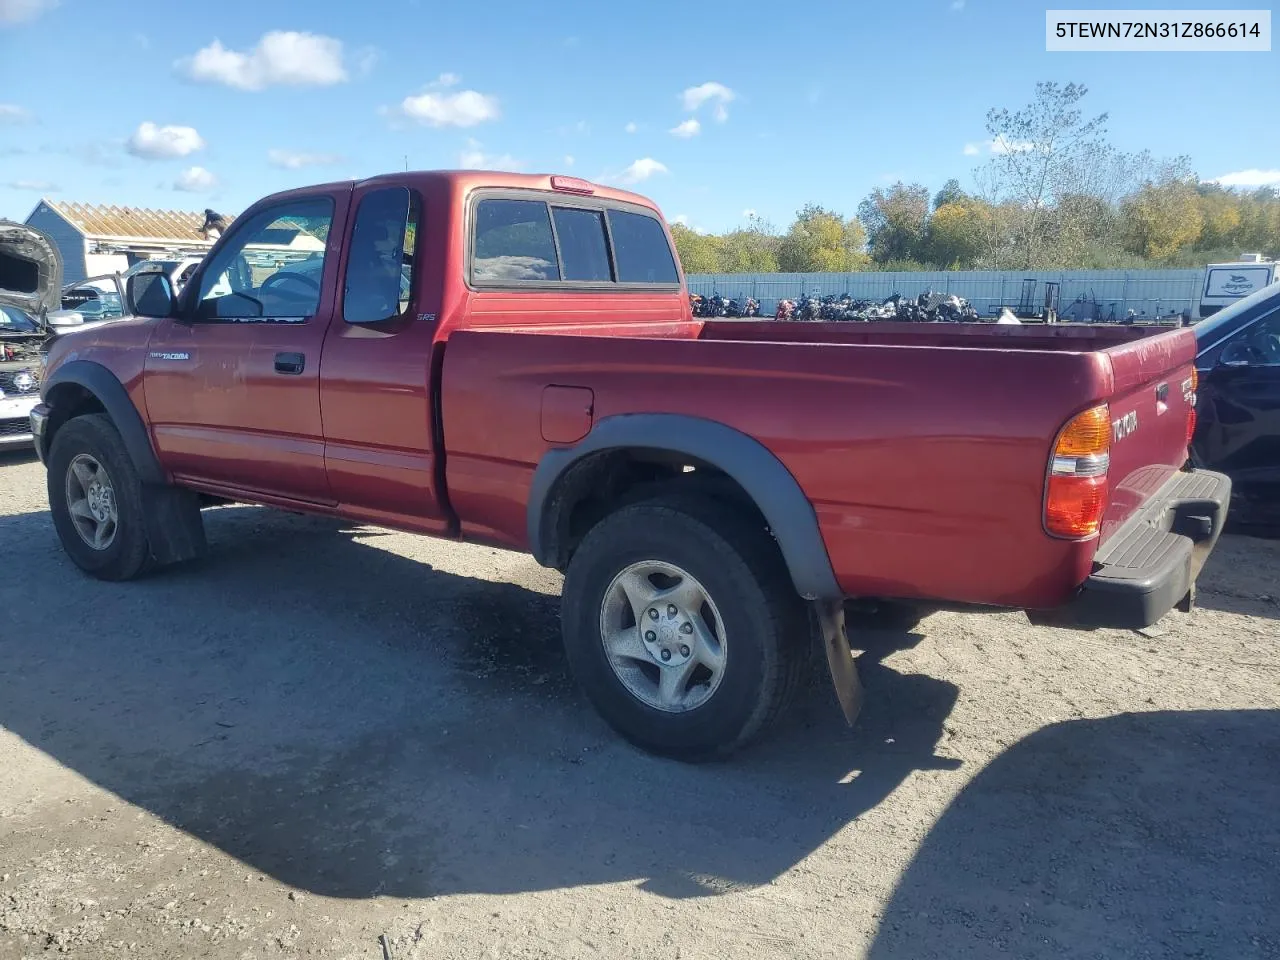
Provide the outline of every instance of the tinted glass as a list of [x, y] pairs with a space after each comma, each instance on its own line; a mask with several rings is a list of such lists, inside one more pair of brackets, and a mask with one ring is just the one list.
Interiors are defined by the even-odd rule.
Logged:
[[472, 272], [472, 280], [478, 283], [529, 280], [556, 280], [560, 278], [550, 220], [546, 203], [539, 201], [492, 199], [479, 202], [477, 206]]
[[556, 207], [554, 211], [555, 223], [565, 280], [607, 282], [613, 279], [606, 241], [603, 213], [598, 211]]
[[676, 268], [667, 239], [660, 223], [653, 217], [611, 209], [609, 216], [620, 283], [678, 283]]
[[412, 273], [413, 245], [416, 234], [417, 220], [415, 199], [405, 187], [393, 187], [370, 192], [360, 202], [353, 230], [346, 274], [343, 308], [344, 320], [353, 323], [375, 322], [397, 316], [407, 310]]
[[333, 203], [328, 197], [295, 201], [262, 211], [245, 224], [236, 223], [236, 232], [230, 243], [218, 252], [201, 276], [196, 316], [202, 319], [229, 318], [282, 318], [297, 319], [310, 317], [318, 310], [328, 233], [332, 221]]

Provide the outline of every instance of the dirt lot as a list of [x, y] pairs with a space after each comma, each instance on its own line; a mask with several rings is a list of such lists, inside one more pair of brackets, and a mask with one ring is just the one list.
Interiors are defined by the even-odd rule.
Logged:
[[696, 958], [1280, 957], [1280, 542], [1226, 537], [1202, 580], [1201, 609], [1148, 631], [1081, 634], [1031, 627], [1021, 615], [933, 615], [912, 635], [863, 635], [868, 707], [850, 732], [821, 680], [771, 739], [726, 764], [694, 768], [643, 756], [613, 737], [569, 682], [556, 649], [558, 578], [524, 557], [241, 507], [209, 512], [211, 559], [127, 586], [87, 580], [62, 556], [48, 518], [41, 466], [29, 457], [3, 457], [0, 472], [0, 957], [437, 958], [519, 957]]

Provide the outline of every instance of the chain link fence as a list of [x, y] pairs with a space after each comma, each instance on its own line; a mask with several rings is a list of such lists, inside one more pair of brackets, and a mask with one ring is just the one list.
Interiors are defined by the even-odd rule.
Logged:
[[701, 295], [743, 299], [751, 296], [760, 302], [762, 314], [773, 315], [779, 299], [847, 294], [856, 299], [882, 301], [896, 293], [910, 299], [929, 291], [955, 294], [970, 302], [982, 316], [996, 316], [1002, 307], [1042, 309], [1048, 283], [1059, 283], [1058, 314], [1062, 320], [1122, 320], [1132, 309], [1139, 318], [1169, 317], [1189, 310], [1194, 314], [1203, 281], [1203, 270], [1194, 269], [1134, 271], [997, 271], [732, 274], [692, 274], [687, 277], [689, 292]]

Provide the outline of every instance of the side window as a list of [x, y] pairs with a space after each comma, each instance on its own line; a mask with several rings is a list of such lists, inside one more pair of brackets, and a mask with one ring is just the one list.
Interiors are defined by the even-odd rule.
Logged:
[[564, 280], [588, 282], [610, 282], [613, 278], [606, 240], [603, 212], [595, 210], [555, 207], [553, 211], [555, 226], [561, 257]]
[[1265, 366], [1280, 365], [1280, 309], [1256, 320], [1230, 338], [1223, 348], [1219, 362], [1227, 365], [1244, 366]]
[[617, 264], [618, 281], [622, 283], [644, 283], [673, 284], [678, 283], [677, 271], [666, 236], [658, 220], [649, 216], [618, 210], [609, 210], [609, 219]]
[[234, 239], [219, 251], [202, 274], [196, 305], [196, 319], [245, 319], [249, 318], [304, 319], [314, 315], [319, 306], [327, 240], [333, 216], [333, 201], [326, 197], [293, 201], [261, 211], [245, 223], [236, 222]]
[[418, 221], [417, 197], [404, 187], [391, 187], [370, 192], [361, 199], [355, 220], [347, 263], [342, 315], [347, 323], [370, 323], [399, 316], [408, 310], [413, 276], [413, 253]]
[[560, 280], [560, 275], [548, 209], [545, 201], [486, 199], [477, 204], [472, 270], [472, 280], [477, 283], [530, 280]]

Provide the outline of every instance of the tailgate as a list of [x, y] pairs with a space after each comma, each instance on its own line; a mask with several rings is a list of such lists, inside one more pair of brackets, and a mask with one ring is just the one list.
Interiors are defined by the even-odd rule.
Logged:
[[1111, 426], [1111, 499], [1104, 516], [1100, 538], [1104, 541], [1186, 462], [1189, 433], [1193, 428], [1195, 388], [1194, 373], [1196, 339], [1191, 329], [1179, 328], [1104, 350], [1112, 369], [1113, 385], [1109, 403]]

